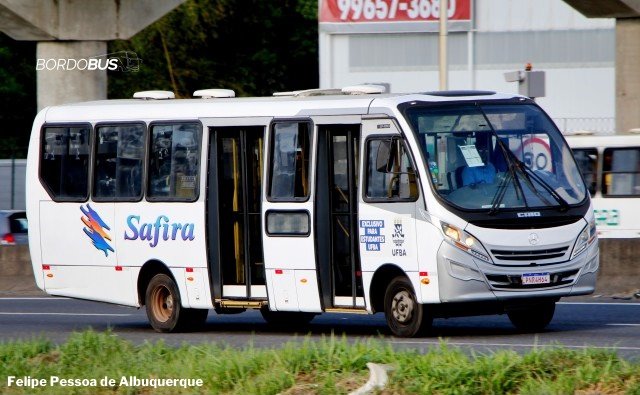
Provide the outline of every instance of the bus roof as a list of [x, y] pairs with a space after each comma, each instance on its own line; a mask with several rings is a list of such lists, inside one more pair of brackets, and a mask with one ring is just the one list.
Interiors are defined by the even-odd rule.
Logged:
[[404, 102], [418, 101], [433, 102], [510, 99], [520, 97], [519, 95], [480, 91], [452, 91], [448, 92], [438, 92], [403, 94], [332, 95], [296, 97], [287, 96], [281, 97], [257, 97], [210, 99], [178, 99], [156, 100], [126, 99], [81, 102], [49, 107], [41, 111], [46, 112], [44, 122], [81, 122], [104, 121], [189, 119], [222, 117], [226, 118], [241, 117], [289, 117], [319, 115], [354, 115], [376, 113], [381, 109], [391, 109]]
[[621, 147], [640, 146], [640, 134], [636, 133], [620, 133], [618, 134], [585, 134], [565, 135], [566, 140], [571, 148], [595, 148], [600, 147], [604, 148], [611, 147]]

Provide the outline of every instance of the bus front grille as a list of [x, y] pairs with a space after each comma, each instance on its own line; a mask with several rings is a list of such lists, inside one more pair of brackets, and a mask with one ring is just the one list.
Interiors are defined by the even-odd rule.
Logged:
[[557, 248], [549, 248], [533, 250], [504, 250], [492, 249], [491, 252], [497, 260], [514, 261], [522, 261], [535, 262], [548, 260], [562, 258], [566, 255], [569, 248], [569, 245]]
[[568, 255], [569, 247], [567, 244], [566, 246], [554, 248], [546, 248], [535, 250], [504, 250], [492, 249], [491, 253], [498, 264], [502, 263], [513, 262], [509, 266], [529, 266], [533, 263], [540, 265], [562, 262], [568, 260], [567, 253]]

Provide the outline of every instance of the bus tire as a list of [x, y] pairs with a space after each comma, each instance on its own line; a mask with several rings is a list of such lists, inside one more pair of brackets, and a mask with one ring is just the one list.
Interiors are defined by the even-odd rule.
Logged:
[[543, 330], [551, 321], [553, 318], [555, 310], [555, 302], [546, 302], [540, 304], [514, 309], [507, 312], [508, 317], [513, 325], [520, 331], [529, 332], [535, 332]]
[[406, 276], [398, 276], [393, 279], [387, 287], [384, 299], [384, 311], [387, 324], [393, 334], [398, 337], [412, 337], [425, 334], [430, 329], [432, 322], [432, 317], [428, 313], [425, 306], [418, 303], [412, 285]]
[[313, 320], [316, 315], [315, 313], [301, 312], [288, 312], [272, 311], [268, 309], [268, 306], [264, 306], [259, 310], [264, 320], [270, 325], [280, 327], [302, 327], [308, 325]]
[[177, 286], [172, 278], [165, 274], [156, 274], [150, 281], [147, 287], [145, 295], [145, 306], [149, 322], [155, 331], [163, 333], [174, 332], [189, 330], [204, 323], [208, 314], [208, 310], [193, 309], [186, 309], [181, 306], [181, 300], [179, 291]]

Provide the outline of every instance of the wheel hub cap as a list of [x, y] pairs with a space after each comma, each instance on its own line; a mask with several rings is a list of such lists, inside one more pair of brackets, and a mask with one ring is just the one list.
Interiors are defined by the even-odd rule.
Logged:
[[391, 309], [394, 319], [401, 323], [404, 323], [408, 321], [412, 318], [412, 313], [414, 308], [414, 304], [413, 300], [407, 291], [401, 291], [396, 294], [393, 299]]
[[160, 286], [154, 290], [151, 304], [155, 318], [161, 322], [165, 322], [169, 320], [173, 312], [174, 304], [173, 296], [167, 288], [163, 286]]

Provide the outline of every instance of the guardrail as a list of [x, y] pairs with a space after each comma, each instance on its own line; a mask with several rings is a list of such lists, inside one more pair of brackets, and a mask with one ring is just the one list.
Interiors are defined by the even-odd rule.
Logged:
[[0, 296], [32, 294], [38, 294], [42, 292], [36, 286], [30, 258], [28, 246], [23, 245], [17, 246], [0, 246]]

